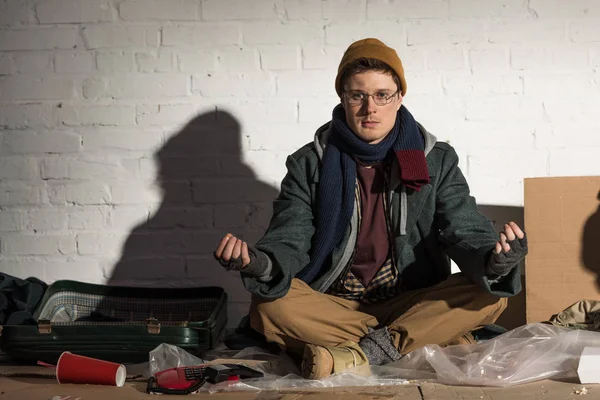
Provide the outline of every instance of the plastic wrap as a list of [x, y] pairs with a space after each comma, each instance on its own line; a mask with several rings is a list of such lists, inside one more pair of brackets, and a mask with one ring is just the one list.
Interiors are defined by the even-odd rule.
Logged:
[[207, 386], [204, 390], [211, 392], [224, 391], [251, 390], [277, 390], [289, 388], [315, 388], [361, 386], [386, 386], [406, 384], [407, 380], [399, 377], [395, 368], [361, 366], [338, 374], [334, 374], [327, 378], [319, 380], [311, 380], [301, 377], [298, 365], [285, 353], [275, 355], [267, 352], [259, 347], [249, 347], [234, 355], [234, 359], [256, 360], [268, 361], [251, 367], [264, 373], [264, 377], [259, 379], [249, 379], [237, 382]]
[[[226, 382], [215, 385], [206, 384], [200, 391], [277, 390], [287, 388], [304, 388], [360, 386], [398, 385], [416, 381], [428, 380], [450, 385], [495, 386], [505, 386], [525, 383], [545, 379], [559, 379], [576, 377], [579, 360], [584, 347], [600, 347], [600, 332], [573, 330], [547, 324], [536, 323], [520, 327], [487, 341], [476, 344], [442, 347], [435, 345], [429, 345], [411, 352], [398, 361], [382, 366], [362, 366], [319, 380], [308, 380], [300, 377], [297, 365], [285, 354], [274, 355], [256, 347], [248, 348], [236, 354], [233, 358], [269, 361], [252, 367], [265, 373], [264, 378], [244, 380], [236, 383]], [[203, 361], [174, 346], [161, 345], [151, 353], [150, 367], [153, 372], [184, 365], [199, 365]]]
[[[233, 359], [256, 360], [267, 361], [250, 367], [263, 372], [264, 377], [257, 379], [247, 379], [236, 382], [223, 382], [216, 384], [207, 383], [198, 391], [203, 392], [242, 391], [247, 390], [277, 390], [287, 388], [311, 388], [357, 386], [397, 385], [406, 383], [405, 379], [397, 378], [396, 370], [386, 367], [358, 367], [350, 371], [339, 374], [335, 374], [325, 379], [319, 380], [310, 380], [300, 377], [298, 367], [294, 361], [284, 353], [275, 355], [266, 351], [259, 347], [250, 347], [236, 353]], [[207, 362], [188, 353], [184, 350], [175, 346], [163, 343], [151, 352], [149, 365], [151, 376], [157, 372], [175, 367], [199, 365]]]
[[[277, 390], [293, 388], [319, 388], [342, 387], [381, 386], [403, 385], [409, 383], [407, 380], [395, 377], [395, 372], [391, 371], [392, 373], [387, 376], [378, 373], [366, 374], [370, 371], [368, 366], [354, 368], [346, 372], [334, 374], [327, 378], [319, 380], [313, 380], [305, 379], [298, 375], [294, 374], [290, 374], [283, 376], [272, 375], [267, 373], [263, 378], [240, 381], [236, 383], [232, 383], [222, 382], [225, 384], [209, 385], [203, 387], [201, 391], [215, 392], [247, 390]], [[386, 367], [374, 367], [380, 372], [390, 369]]]
[[576, 377], [578, 363], [584, 347], [600, 347], [600, 333], [581, 330], [572, 330], [547, 324], [537, 323], [517, 328], [488, 341], [477, 344], [451, 346], [444, 348], [434, 345], [429, 345], [410, 353], [398, 361], [387, 365], [398, 369], [399, 375], [408, 379], [434, 379], [438, 382], [451, 385], [498, 386], [520, 384], [545, 379], [559, 379]]
[[158, 372], [172, 368], [186, 366], [196, 366], [205, 363], [206, 361], [192, 355], [186, 351], [176, 346], [164, 343], [162, 343], [149, 353], [149, 368], [151, 376]]

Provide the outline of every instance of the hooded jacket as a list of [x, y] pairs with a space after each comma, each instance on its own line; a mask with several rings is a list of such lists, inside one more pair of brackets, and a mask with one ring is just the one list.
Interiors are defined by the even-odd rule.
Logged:
[[[491, 222], [477, 210], [475, 200], [470, 194], [468, 185], [458, 166], [458, 155], [449, 144], [440, 142], [422, 126], [417, 124], [425, 140], [425, 153], [431, 182], [417, 191], [408, 189], [400, 183], [398, 162], [394, 157], [390, 175], [389, 207], [392, 234], [391, 243], [395, 248], [401, 290], [411, 290], [429, 287], [446, 280], [451, 273], [451, 258], [465, 275], [491, 293], [503, 297], [515, 295], [521, 291], [520, 267], [515, 268], [502, 280], [489, 280], [483, 271], [498, 238]], [[253, 248], [258, 262], [265, 264], [264, 273], [259, 277], [242, 272], [242, 278], [247, 291], [264, 298], [273, 299], [283, 297], [290, 288], [291, 281], [309, 262], [315, 229], [314, 222], [321, 162], [331, 131], [329, 122], [316, 131], [314, 142], [306, 145], [288, 157], [286, 163], [287, 173], [282, 182], [280, 194], [273, 203], [273, 215], [266, 233]], [[315, 279], [309, 283], [314, 290], [325, 292], [350, 262], [356, 244], [358, 229], [358, 212], [356, 205], [343, 239], [334, 249]]]

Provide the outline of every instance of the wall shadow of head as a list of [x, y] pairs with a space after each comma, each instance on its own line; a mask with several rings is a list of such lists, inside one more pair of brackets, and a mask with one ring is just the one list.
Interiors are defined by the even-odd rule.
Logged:
[[[158, 171], [157, 181], [163, 192], [162, 202], [156, 213], [132, 231], [123, 248], [121, 258], [114, 268], [108, 281], [109, 285], [166, 287], [209, 285], [224, 286], [222, 280], [234, 280], [223, 274], [212, 253], [227, 230], [235, 233], [252, 243], [262, 236], [270, 219], [272, 201], [278, 192], [272, 187], [258, 180], [252, 170], [243, 163], [241, 151], [241, 128], [239, 123], [230, 113], [218, 111], [200, 114], [193, 119], [180, 131], [170, 137], [155, 155]], [[235, 290], [243, 288], [235, 285]]]
[[[582, 237], [582, 242], [581, 259], [582, 263], [586, 269], [595, 274], [596, 278], [596, 286], [600, 291], [600, 251], [599, 247], [600, 243], [600, 204], [595, 213], [589, 217], [584, 226]], [[600, 202], [600, 191], [597, 198]]]

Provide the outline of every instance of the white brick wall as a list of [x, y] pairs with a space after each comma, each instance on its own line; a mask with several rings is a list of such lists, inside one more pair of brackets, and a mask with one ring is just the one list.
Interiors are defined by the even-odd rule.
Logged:
[[343, 50], [355, 39], [375, 35], [397, 49], [405, 65], [408, 87], [405, 104], [422, 124], [457, 148], [464, 171], [480, 203], [497, 207], [522, 207], [524, 177], [599, 174], [600, 128], [596, 114], [600, 104], [600, 4], [594, 0], [49, 0], [43, 1], [0, 0], [0, 270], [22, 277], [35, 275], [49, 282], [60, 279], [152, 285], [222, 285], [231, 293], [231, 324], [235, 324], [247, 306], [248, 297], [235, 274], [225, 273], [211, 258], [219, 237], [229, 230], [255, 241], [270, 218], [270, 203], [284, 174], [285, 156], [311, 139], [315, 129], [327, 120], [337, 101], [332, 83]]

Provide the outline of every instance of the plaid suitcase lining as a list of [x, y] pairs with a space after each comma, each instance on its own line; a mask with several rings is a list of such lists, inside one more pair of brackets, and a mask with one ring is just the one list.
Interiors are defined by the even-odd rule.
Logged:
[[48, 320], [55, 325], [69, 325], [106, 324], [116, 325], [125, 323], [130, 324], [146, 324], [148, 318], [154, 318], [164, 325], [184, 325], [190, 321], [201, 321], [208, 320], [219, 302], [219, 298], [171, 299], [139, 298], [108, 296], [80, 293], [69, 291], [62, 291], [52, 295], [41, 311], [38, 319]]

